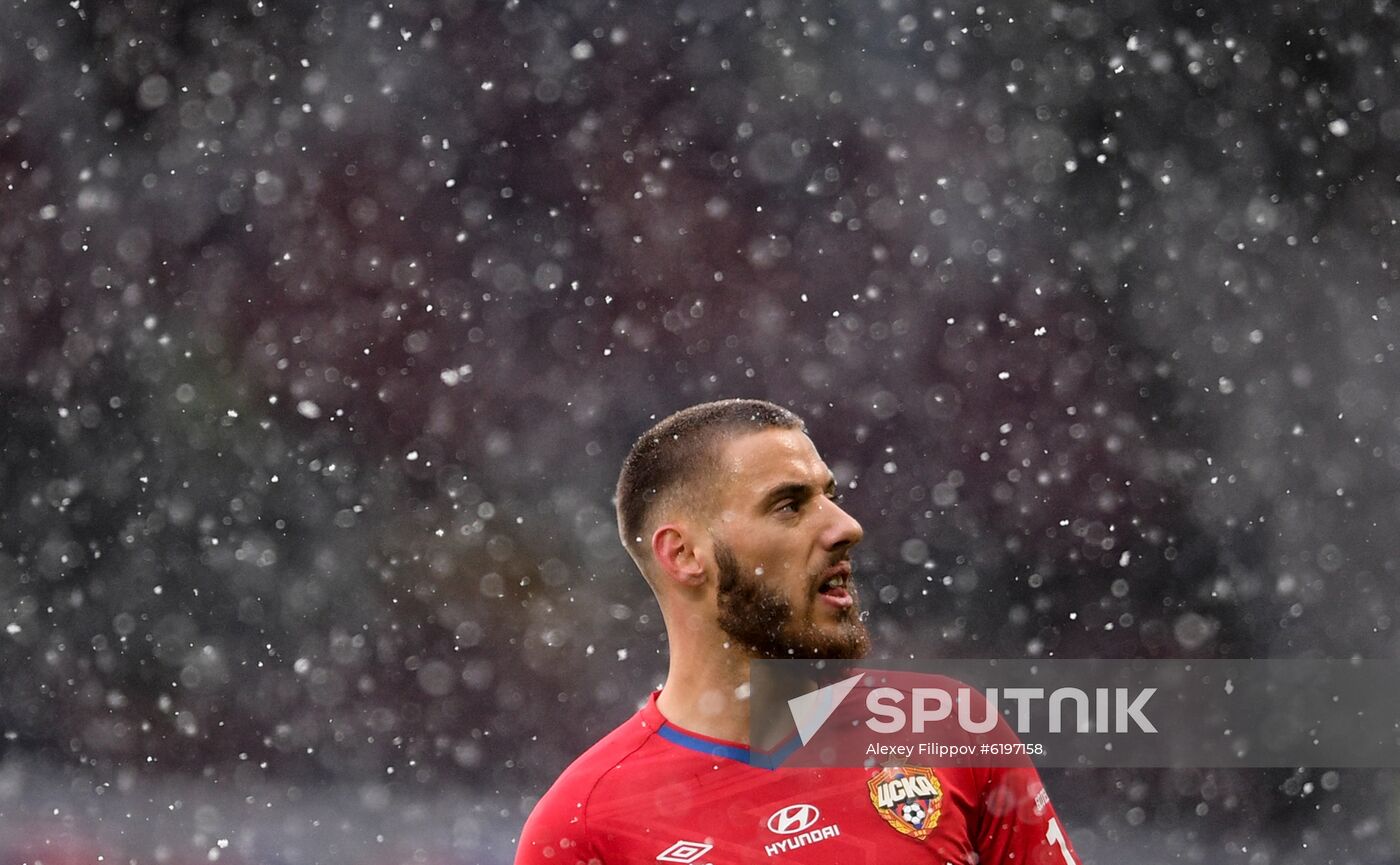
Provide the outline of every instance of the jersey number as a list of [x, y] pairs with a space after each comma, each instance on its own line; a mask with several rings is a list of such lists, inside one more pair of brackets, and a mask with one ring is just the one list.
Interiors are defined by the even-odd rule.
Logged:
[[1048, 823], [1046, 833], [1046, 841], [1051, 844], [1057, 846], [1062, 855], [1066, 865], [1079, 865], [1069, 851], [1066, 837], [1058, 822], [1057, 818], [1051, 817]]

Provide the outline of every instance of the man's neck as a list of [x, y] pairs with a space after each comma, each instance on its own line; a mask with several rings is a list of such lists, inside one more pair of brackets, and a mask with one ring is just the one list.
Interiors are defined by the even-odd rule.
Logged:
[[673, 644], [669, 669], [665, 685], [658, 699], [658, 708], [669, 723], [684, 730], [713, 738], [746, 744], [749, 740], [750, 705], [749, 692], [749, 657], [732, 645], [712, 651], [688, 652]]

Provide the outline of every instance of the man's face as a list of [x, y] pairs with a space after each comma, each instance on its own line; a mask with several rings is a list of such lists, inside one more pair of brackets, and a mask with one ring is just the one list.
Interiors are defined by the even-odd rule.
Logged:
[[759, 658], [860, 658], [869, 650], [869, 635], [861, 618], [849, 557], [850, 550], [864, 536], [861, 526], [836, 504], [834, 478], [806, 435], [796, 430], [767, 430], [735, 436], [719, 445], [720, 477], [714, 479], [714, 519], [711, 526], [717, 581], [718, 625], [737, 643]]

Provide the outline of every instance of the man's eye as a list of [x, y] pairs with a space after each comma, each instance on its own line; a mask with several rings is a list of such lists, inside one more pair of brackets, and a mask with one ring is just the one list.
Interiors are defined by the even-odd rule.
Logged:
[[800, 509], [800, 502], [796, 500], [786, 500], [778, 505], [777, 510], [794, 513]]

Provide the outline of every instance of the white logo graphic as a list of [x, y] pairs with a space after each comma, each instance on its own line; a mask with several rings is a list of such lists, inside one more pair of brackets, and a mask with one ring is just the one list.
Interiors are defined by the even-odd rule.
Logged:
[[831, 823], [815, 828], [821, 816], [820, 811], [814, 805], [803, 803], [785, 807], [772, 814], [767, 822], [767, 828], [775, 834], [783, 836], [763, 847], [769, 857], [778, 856], [811, 844], [818, 843], [841, 835], [839, 824]]
[[712, 844], [681, 840], [676, 842], [656, 857], [656, 861], [679, 863], [683, 865], [689, 865], [695, 862], [707, 852], [713, 848]]
[[789, 835], [804, 831], [816, 823], [820, 816], [820, 812], [815, 806], [808, 804], [796, 804], [784, 808], [772, 814], [767, 823], [768, 829], [775, 834]]
[[807, 744], [860, 680], [863, 675], [857, 674], [844, 680], [788, 701], [789, 708], [795, 722], [803, 745]]

